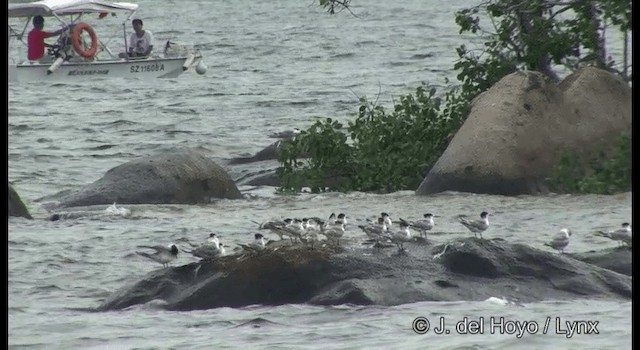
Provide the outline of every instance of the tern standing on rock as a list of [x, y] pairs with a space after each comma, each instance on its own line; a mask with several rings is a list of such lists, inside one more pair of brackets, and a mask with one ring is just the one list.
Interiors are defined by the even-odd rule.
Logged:
[[488, 229], [489, 225], [489, 219], [488, 221], [489, 212], [484, 211], [480, 214], [481, 220], [468, 220], [463, 217], [458, 217], [459, 222], [469, 229], [473, 233], [476, 238], [478, 233], [482, 240], [482, 232]]
[[248, 244], [240, 244], [240, 245], [244, 250], [251, 251], [261, 251], [265, 249], [266, 248], [266, 244], [265, 239], [263, 235], [259, 233], [255, 233], [257, 234], [254, 234], [254, 241]]
[[404, 251], [404, 248], [403, 243], [406, 242], [410, 242], [412, 238], [411, 232], [410, 232], [408, 224], [404, 222], [400, 222], [400, 230], [396, 231], [392, 233], [390, 238], [393, 243], [395, 243], [398, 247], [399, 251]]
[[420, 236], [424, 235], [425, 240], [427, 237], [427, 231], [431, 230], [434, 226], [433, 214], [427, 213], [423, 215], [424, 219], [420, 219], [415, 221], [407, 221], [401, 218], [400, 217], [400, 221], [408, 223], [411, 227], [415, 228], [420, 234]]
[[621, 228], [613, 231], [599, 231], [598, 235], [604, 237], [617, 241], [619, 246], [623, 245], [625, 243], [630, 246], [632, 243], [632, 233], [631, 228], [628, 222], [623, 223]]
[[554, 237], [550, 242], [543, 244], [546, 246], [548, 246], [563, 253], [563, 251], [569, 243], [570, 237], [572, 233], [569, 229], [563, 228]]
[[171, 261], [175, 260], [178, 254], [178, 250], [177, 246], [173, 244], [167, 247], [159, 245], [153, 246], [147, 246], [141, 245], [136, 247], [141, 248], [146, 248], [155, 250], [155, 252], [150, 254], [149, 253], [141, 252], [136, 251], [137, 254], [160, 263], [165, 267], [167, 267]]

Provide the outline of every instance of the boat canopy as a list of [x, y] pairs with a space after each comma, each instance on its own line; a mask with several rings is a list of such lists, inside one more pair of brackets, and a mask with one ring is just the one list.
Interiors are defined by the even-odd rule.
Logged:
[[45, 16], [78, 14], [85, 13], [100, 13], [123, 12], [133, 12], [137, 10], [138, 4], [122, 2], [112, 2], [101, 0], [44, 0], [36, 2], [24, 3], [8, 4], [8, 18], [31, 17], [38, 15]]

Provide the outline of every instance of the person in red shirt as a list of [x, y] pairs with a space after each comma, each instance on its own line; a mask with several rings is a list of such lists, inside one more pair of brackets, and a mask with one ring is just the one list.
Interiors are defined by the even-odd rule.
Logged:
[[44, 55], [45, 50], [45, 46], [52, 46], [45, 43], [44, 39], [61, 34], [63, 32], [69, 28], [67, 27], [62, 28], [54, 32], [48, 32], [42, 30], [44, 26], [44, 18], [38, 15], [34, 17], [32, 22], [34, 27], [28, 34], [28, 59], [34, 61], [41, 59]]

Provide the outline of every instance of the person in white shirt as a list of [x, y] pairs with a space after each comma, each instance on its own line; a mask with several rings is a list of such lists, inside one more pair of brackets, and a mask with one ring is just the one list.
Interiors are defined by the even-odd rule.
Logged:
[[132, 24], [134, 31], [131, 35], [128, 45], [128, 50], [127, 54], [122, 54], [119, 56], [132, 57], [145, 57], [149, 56], [153, 48], [153, 34], [148, 30], [143, 29], [143, 21], [140, 19], [133, 19]]

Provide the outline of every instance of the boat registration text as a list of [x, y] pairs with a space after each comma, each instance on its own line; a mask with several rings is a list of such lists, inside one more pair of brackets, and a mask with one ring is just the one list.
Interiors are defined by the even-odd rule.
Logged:
[[160, 64], [156, 63], [157, 64], [136, 65], [132, 65], [130, 68], [130, 73], [140, 73], [149, 72], [164, 71], [165, 69], [164, 64]]

